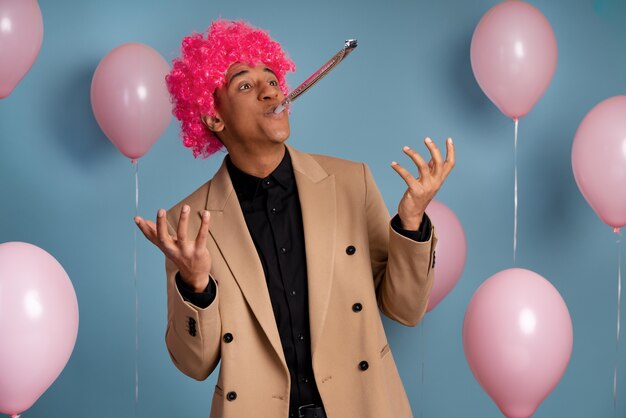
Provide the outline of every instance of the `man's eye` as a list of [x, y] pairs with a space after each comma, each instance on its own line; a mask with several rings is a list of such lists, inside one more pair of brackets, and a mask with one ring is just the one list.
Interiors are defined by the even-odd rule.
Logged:
[[272, 86], [278, 86], [278, 82], [275, 80], [271, 80], [269, 84]]
[[239, 86], [239, 90], [246, 90], [252, 87], [251, 86], [249, 83], [243, 83]]

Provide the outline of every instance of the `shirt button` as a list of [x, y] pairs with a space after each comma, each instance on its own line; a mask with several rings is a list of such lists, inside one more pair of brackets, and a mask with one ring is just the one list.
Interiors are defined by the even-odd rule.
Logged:
[[348, 255], [352, 255], [356, 252], [356, 248], [353, 246], [351, 245], [346, 248], [346, 252]]
[[265, 183], [265, 184], [269, 186], [271, 183], [271, 181], [270, 180], [266, 180]]
[[363, 308], [361, 303], [356, 303], [352, 306], [352, 310], [355, 312], [360, 312]]
[[230, 333], [226, 333], [225, 335], [224, 333], [223, 340], [227, 343], [229, 343], [233, 341], [233, 335]]
[[304, 335], [301, 333], [299, 333], [297, 338], [302, 341], [303, 339], [304, 341]]
[[300, 380], [304, 383], [308, 383], [309, 381], [308, 377], [304, 377]]
[[276, 214], [277, 213], [277, 209], [276, 208], [272, 208], [271, 211], [272, 214]]
[[292, 296], [295, 296], [296, 295], [296, 291], [294, 290], [293, 290], [290, 292]]
[[367, 361], [361, 361], [359, 364], [359, 369], [362, 371], [366, 371], [369, 367], [369, 365]]
[[227, 393], [227, 398], [229, 401], [234, 401], [237, 397], [237, 396], [236, 392], [232, 391]]

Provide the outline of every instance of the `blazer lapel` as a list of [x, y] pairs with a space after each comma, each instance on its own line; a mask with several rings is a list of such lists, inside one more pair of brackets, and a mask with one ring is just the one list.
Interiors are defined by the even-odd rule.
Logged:
[[335, 248], [336, 210], [335, 179], [334, 175], [330, 175], [309, 155], [287, 146], [292, 160], [302, 211], [302, 216], [304, 231], [308, 282], [310, 326], [311, 334], [311, 351], [314, 358], [326, 317], [332, 284]]
[[210, 189], [208, 194], [206, 208], [211, 212], [210, 227], [209, 231], [226, 261], [246, 300], [285, 368], [287, 367], [280, 339], [262, 266], [256, 249], [249, 232], [240, 206], [224, 161], [211, 182]]

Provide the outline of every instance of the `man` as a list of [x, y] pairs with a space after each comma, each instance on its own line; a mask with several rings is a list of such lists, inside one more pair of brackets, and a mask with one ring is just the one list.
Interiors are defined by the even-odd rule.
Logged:
[[295, 68], [279, 46], [266, 33], [241, 22], [216, 21], [210, 26], [206, 39], [197, 34], [183, 40], [183, 54], [166, 80], [175, 104], [174, 114], [181, 120], [184, 142], [197, 155], [207, 156], [223, 146], [229, 151], [222, 165], [212, 179], [167, 212], [160, 208], [156, 224], [139, 217], [135, 219], [143, 234], [165, 253], [168, 291], [168, 318], [166, 341], [173, 362], [183, 373], [202, 381], [222, 362], [212, 401], [211, 418], [285, 418], [289, 417], [372, 418], [403, 418], [413, 416], [384, 332], [379, 311], [407, 326], [415, 326], [423, 316], [433, 282], [436, 236], [424, 210], [454, 165], [454, 147], [448, 138], [446, 161], [430, 138], [425, 141], [433, 159], [429, 163], [407, 146], [403, 150], [419, 168], [419, 179], [396, 162], [391, 164], [408, 186], [392, 221], [367, 165], [325, 156], [304, 154], [284, 144], [290, 133], [288, 112], [272, 113], [287, 92], [284, 75]]

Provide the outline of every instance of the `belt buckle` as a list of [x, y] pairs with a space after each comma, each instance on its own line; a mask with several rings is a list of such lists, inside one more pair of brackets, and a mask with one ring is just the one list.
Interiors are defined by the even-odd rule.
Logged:
[[298, 417], [300, 418], [304, 418], [304, 414], [303, 416], [302, 411], [303, 408], [316, 407], [316, 404], [305, 404], [307, 405], [303, 405], [299, 407], [298, 408]]

